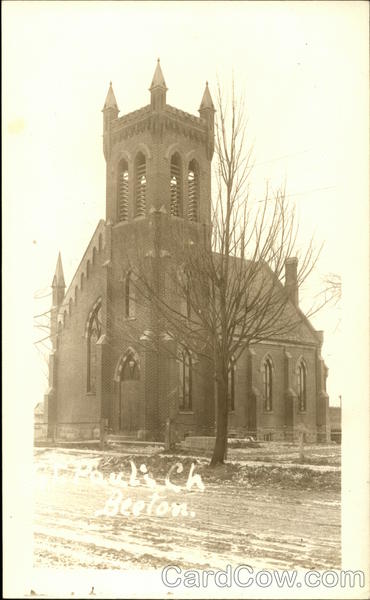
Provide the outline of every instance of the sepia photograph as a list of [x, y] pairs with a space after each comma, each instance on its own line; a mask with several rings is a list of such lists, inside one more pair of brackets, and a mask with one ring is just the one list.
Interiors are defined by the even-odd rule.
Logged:
[[368, 176], [369, 154], [369, 3], [362, 1], [96, 1], [6, 0], [2, 3], [3, 31], [3, 406], [3, 594], [4, 598], [369, 598], [369, 583], [369, 201]]

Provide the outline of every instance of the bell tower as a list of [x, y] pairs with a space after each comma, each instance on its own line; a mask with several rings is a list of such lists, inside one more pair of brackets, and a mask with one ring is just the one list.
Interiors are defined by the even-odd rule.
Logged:
[[106, 175], [106, 221], [112, 223], [113, 227], [148, 218], [150, 212], [161, 210], [172, 219], [201, 224], [209, 224], [211, 208], [211, 163], [214, 146], [214, 108], [207, 82], [200, 107], [199, 117], [175, 108], [167, 103], [167, 88], [159, 59], [150, 86], [150, 103], [133, 112], [119, 117], [119, 111], [111, 83], [103, 109], [103, 142], [107, 168]]

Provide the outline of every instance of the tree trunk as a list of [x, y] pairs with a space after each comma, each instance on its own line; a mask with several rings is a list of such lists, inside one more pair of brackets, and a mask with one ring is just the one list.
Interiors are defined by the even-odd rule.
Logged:
[[217, 417], [216, 426], [216, 436], [215, 445], [211, 461], [210, 466], [215, 466], [219, 464], [223, 464], [226, 457], [227, 445], [228, 414], [227, 397], [227, 378], [221, 377], [223, 378], [217, 380], [216, 385], [216, 395], [217, 393], [216, 404]]

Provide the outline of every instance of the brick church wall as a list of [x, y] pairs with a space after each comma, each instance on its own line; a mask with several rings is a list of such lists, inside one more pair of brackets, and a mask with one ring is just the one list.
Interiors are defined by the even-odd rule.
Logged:
[[[94, 235], [63, 302], [59, 312], [57, 359], [57, 437], [96, 437], [100, 419], [100, 400], [97, 395], [87, 392], [87, 347], [86, 330], [89, 314], [94, 304], [100, 296], [102, 300], [102, 316], [104, 324], [106, 312], [106, 302], [105, 293], [106, 271], [104, 266], [105, 256], [103, 237], [104, 226], [100, 226], [99, 230]], [[103, 235], [100, 239], [100, 250], [99, 247], [99, 235]], [[81, 290], [81, 277], [83, 273], [82, 284]]]
[[[50, 368], [55, 388], [50, 396], [50, 416], [56, 407], [57, 436], [69, 438], [92, 438], [98, 435], [100, 421], [103, 417], [114, 432], [124, 429], [119, 394], [129, 390], [134, 395], [138, 438], [164, 440], [167, 420], [172, 423], [173, 438], [179, 441], [190, 435], [213, 435], [215, 422], [213, 366], [202, 357], [194, 357], [192, 405], [190, 410], [179, 410], [179, 367], [176, 344], [167, 337], [160, 316], [153, 303], [146, 301], [134, 284], [130, 291], [135, 297], [130, 315], [125, 315], [125, 283], [130, 269], [140, 271], [143, 267], [156, 283], [157, 290], [170, 305], [177, 302], [170, 276], [183, 261], [183, 244], [197, 243], [209, 234], [211, 205], [211, 163], [213, 151], [213, 112], [209, 106], [201, 112], [202, 118], [187, 114], [166, 104], [166, 87], [158, 84], [151, 93], [151, 104], [120, 118], [112, 89], [108, 94], [103, 112], [104, 124], [103, 144], [106, 161], [106, 221], [100, 221], [58, 311], [58, 339]], [[307, 440], [315, 440], [319, 426], [322, 436], [326, 435], [327, 398], [325, 393], [324, 366], [320, 361], [321, 340], [301, 317], [303, 321], [292, 334], [276, 343], [260, 343], [244, 351], [235, 366], [235, 410], [229, 414], [229, 428], [232, 435], [254, 434], [259, 438], [292, 439], [303, 426]], [[91, 312], [100, 297], [102, 308], [102, 335], [97, 345], [97, 393], [87, 392], [87, 326]], [[135, 217], [135, 159], [140, 151], [146, 158], [146, 216]], [[187, 168], [193, 158], [197, 161], [199, 172], [199, 222], [188, 221], [188, 195]], [[182, 216], [171, 216], [170, 211], [170, 178], [171, 158], [176, 152], [180, 157]], [[123, 159], [128, 165], [128, 220], [119, 222], [118, 185], [119, 165]], [[273, 366], [273, 404], [271, 412], [264, 409], [262, 363], [268, 354]], [[307, 370], [307, 410], [300, 413], [297, 401], [297, 365], [300, 358], [304, 359]], [[140, 376], [127, 384], [120, 379], [120, 368], [130, 351], [137, 361]], [[290, 284], [294, 285], [295, 261], [289, 263]], [[297, 314], [293, 302], [289, 309]]]

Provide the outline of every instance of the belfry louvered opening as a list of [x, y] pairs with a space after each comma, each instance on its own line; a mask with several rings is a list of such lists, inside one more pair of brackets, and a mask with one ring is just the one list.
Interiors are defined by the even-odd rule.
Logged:
[[137, 156], [135, 162], [135, 205], [136, 207], [135, 216], [139, 217], [141, 216], [145, 216], [146, 210], [146, 190], [147, 186], [146, 169], [146, 160], [144, 155], [140, 152]]
[[170, 214], [173, 216], [182, 216], [182, 192], [181, 169], [181, 159], [178, 153], [176, 153], [171, 157], [170, 176]]
[[126, 160], [122, 160], [119, 165], [118, 174], [118, 221], [128, 221], [128, 188], [129, 183], [128, 164]]
[[197, 162], [193, 159], [189, 164], [188, 169], [188, 173], [187, 177], [188, 181], [188, 221], [198, 221], [199, 209], [199, 168]]

